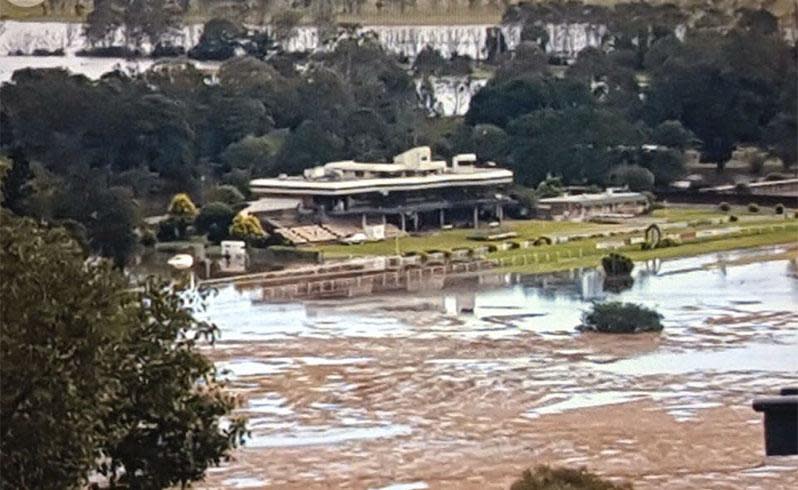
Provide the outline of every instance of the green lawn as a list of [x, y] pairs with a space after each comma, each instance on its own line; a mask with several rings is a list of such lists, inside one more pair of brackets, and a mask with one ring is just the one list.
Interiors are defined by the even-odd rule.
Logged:
[[[456, 229], [403, 237], [398, 239], [354, 245], [331, 244], [317, 247], [327, 257], [347, 257], [377, 255], [393, 255], [397, 253], [420, 252], [435, 250], [448, 251], [459, 248], [471, 248], [496, 243], [472, 239], [477, 233], [485, 233], [486, 229]], [[689, 227], [665, 231], [665, 233], [681, 233], [693, 230], [739, 226], [743, 228], [781, 223], [784, 219], [774, 214], [772, 209], [764, 208], [758, 213], [750, 213], [743, 207], [736, 207], [729, 213], [725, 213], [712, 206], [669, 207], [654, 211], [650, 217], [652, 222], [665, 220], [669, 223], [684, 222], [691, 223]], [[621, 240], [631, 235], [620, 234], [611, 238], [590, 238], [531, 249], [516, 249], [491, 253], [489, 258], [516, 260], [510, 265], [514, 270], [519, 266], [526, 267], [531, 265], [518, 258], [514, 259], [509, 258], [538, 254], [532, 267], [538, 270], [554, 270], [597, 263], [598, 257], [605, 255], [609, 251], [596, 249], [596, 242]], [[780, 243], [798, 241], [798, 223], [788, 219], [789, 231], [778, 231], [755, 236], [731, 237], [686, 244], [676, 247], [643, 252], [637, 246], [624, 252], [637, 259], [698, 254], [718, 250], [747, 247], [770, 243]], [[621, 225], [578, 222], [538, 220], [504, 221], [500, 231], [511, 231], [519, 235], [511, 241], [535, 239], [543, 236], [554, 237], [565, 235], [611, 232], [626, 228], [633, 223]], [[730, 213], [741, 218], [738, 222], [726, 221]], [[635, 221], [636, 226], [645, 226], [644, 219]], [[723, 223], [711, 223], [720, 218], [724, 219]]]
[[[470, 229], [456, 229], [400, 238], [396, 240], [390, 240], [353, 245], [334, 244], [316, 247], [328, 257], [374, 255], [392, 255], [396, 253], [397, 243], [401, 253], [412, 252], [421, 252], [429, 250], [449, 250], [466, 247], [471, 248], [488, 244], [488, 242], [471, 239], [476, 233], [485, 233], [485, 229], [476, 230]], [[588, 233], [609, 230], [620, 227], [618, 225], [574, 222], [560, 222], [541, 220], [528, 220], [524, 221], [504, 221], [501, 231], [513, 231], [519, 235], [514, 240], [532, 239], [547, 236], [551, 237], [571, 233]]]
[[[524, 250], [514, 250], [491, 255], [491, 257], [500, 260], [501, 267], [514, 272], [529, 273], [551, 272], [576, 268], [598, 266], [602, 257], [611, 251], [595, 249], [595, 240], [588, 240], [565, 244]], [[637, 246], [630, 246], [614, 250], [627, 256], [636, 261], [658, 258], [662, 259], [694, 256], [721, 251], [781, 244], [798, 244], [798, 223], [785, 230], [772, 231], [743, 236], [733, 236], [688, 243], [677, 246], [643, 251]], [[527, 260], [522, 260], [525, 254]]]
[[715, 206], [680, 206], [654, 210], [651, 214], [652, 217], [659, 219], [664, 219], [670, 222], [692, 221], [725, 217], [732, 215], [738, 216], [742, 220], [747, 220], [751, 217], [761, 217], [776, 216], [773, 207], [760, 207], [760, 211], [756, 213], [749, 212], [746, 206], [732, 206], [729, 212], [724, 212]]

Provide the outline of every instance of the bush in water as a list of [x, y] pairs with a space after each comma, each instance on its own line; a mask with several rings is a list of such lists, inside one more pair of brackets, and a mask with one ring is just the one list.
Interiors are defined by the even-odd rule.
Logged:
[[595, 303], [591, 311], [583, 314], [583, 324], [576, 328], [581, 331], [594, 331], [604, 333], [633, 333], [653, 331], [657, 332], [663, 329], [661, 321], [662, 315], [653, 310], [637, 304], [617, 302], [607, 302], [603, 303]]
[[602, 258], [602, 266], [607, 276], [628, 276], [632, 271], [634, 267], [634, 263], [630, 258], [620, 254], [612, 253]]
[[511, 485], [510, 490], [631, 490], [632, 486], [628, 483], [615, 484], [583, 469], [557, 468], [542, 465], [530, 470], [525, 470], [520, 479]]

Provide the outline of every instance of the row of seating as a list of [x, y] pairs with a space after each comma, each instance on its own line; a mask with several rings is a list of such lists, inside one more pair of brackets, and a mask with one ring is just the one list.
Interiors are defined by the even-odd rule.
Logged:
[[[276, 226], [275, 231], [293, 244], [298, 245], [312, 243], [322, 243], [334, 241], [364, 232], [360, 226], [344, 223], [331, 223], [320, 225], [286, 226]], [[399, 228], [391, 224], [385, 225], [385, 238], [391, 238], [401, 235]]]

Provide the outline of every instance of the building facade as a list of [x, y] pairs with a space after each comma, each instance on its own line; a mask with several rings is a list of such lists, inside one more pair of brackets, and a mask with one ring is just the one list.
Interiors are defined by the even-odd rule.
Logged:
[[[474, 154], [456, 155], [451, 162], [432, 160], [430, 147], [418, 147], [397, 155], [392, 163], [366, 163], [351, 161], [333, 162], [306, 170], [302, 176], [285, 176], [251, 180], [251, 192], [264, 203], [275, 202], [295, 202], [296, 225], [319, 226], [327, 230], [343, 227], [342, 233], [333, 233], [329, 236], [319, 230], [320, 237], [307, 241], [328, 241], [345, 232], [366, 231], [375, 225], [383, 225], [401, 232], [468, 224], [477, 228], [481, 220], [502, 220], [505, 206], [513, 201], [506, 194], [506, 188], [513, 183], [513, 172], [491, 164], [479, 166]], [[274, 228], [293, 228], [283, 208], [282, 222]], [[314, 230], [304, 229], [310, 234]]]
[[579, 221], [602, 217], [613, 218], [626, 218], [639, 215], [647, 211], [649, 207], [648, 199], [644, 194], [633, 192], [621, 192], [610, 189], [603, 193], [590, 193], [562, 196], [538, 200], [537, 213], [538, 218], [554, 220], [568, 220]]

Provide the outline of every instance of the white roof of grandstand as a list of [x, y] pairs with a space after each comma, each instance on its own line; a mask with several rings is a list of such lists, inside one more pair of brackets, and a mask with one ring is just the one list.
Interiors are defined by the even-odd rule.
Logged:
[[298, 177], [255, 179], [250, 182], [251, 187], [254, 192], [262, 192], [267, 191], [291, 194], [298, 194], [315, 193], [333, 195], [368, 192], [417, 190], [443, 188], [453, 186], [476, 186], [512, 183], [513, 172], [505, 169], [491, 168], [475, 168], [467, 172], [456, 172], [408, 177], [361, 178], [354, 179], [332, 180], [308, 180]]
[[390, 172], [400, 172], [410, 170], [433, 170], [440, 169], [446, 166], [446, 162], [442, 161], [422, 162], [414, 166], [405, 164], [395, 163], [370, 163], [351, 161], [339, 161], [325, 164], [324, 167], [330, 169], [357, 171]]

